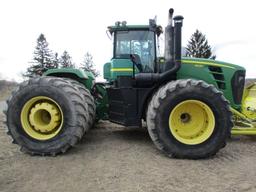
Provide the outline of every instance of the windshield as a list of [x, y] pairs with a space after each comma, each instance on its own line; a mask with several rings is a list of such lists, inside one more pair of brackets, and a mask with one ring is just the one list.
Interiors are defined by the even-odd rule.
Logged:
[[123, 58], [128, 59], [130, 55], [131, 54], [135, 54], [137, 63], [141, 64], [142, 68], [142, 72], [154, 72], [155, 52], [155, 39], [154, 32], [150, 31], [118, 31], [116, 32], [115, 45], [115, 53], [114, 57], [117, 58]]

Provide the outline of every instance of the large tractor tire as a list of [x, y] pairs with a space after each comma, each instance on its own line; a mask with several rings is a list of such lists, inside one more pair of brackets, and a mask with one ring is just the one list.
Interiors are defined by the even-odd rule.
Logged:
[[202, 81], [187, 79], [189, 80], [179, 80], [167, 83], [156, 92], [149, 104], [147, 112], [147, 125], [150, 136], [157, 148], [165, 152], [169, 156], [177, 158], [197, 159], [210, 157], [216, 154], [219, 150], [225, 146], [226, 140], [230, 135], [232, 125], [232, 113], [231, 113], [228, 101], [223, 97], [222, 93], [213, 86]]
[[66, 152], [70, 147], [75, 145], [82, 137], [84, 133], [88, 128], [89, 124], [88, 125], [89, 120], [88, 107], [78, 89], [69, 82], [63, 79], [55, 77], [43, 77], [31, 79], [22, 83], [17, 90], [13, 92], [13, 93], [7, 102], [8, 106], [7, 114], [7, 126], [9, 135], [12, 137], [14, 142], [21, 146], [21, 151], [34, 155], [49, 155], [54, 156], [60, 153]]
[[[88, 106], [89, 120], [88, 125], [89, 123], [89, 129], [93, 127], [95, 120], [96, 111], [96, 107], [93, 96], [91, 94], [89, 90], [82, 84], [75, 80], [71, 79], [67, 79], [69, 78], [65, 79], [67, 80], [74, 86], [78, 89], [84, 98], [84, 99], [86, 102]], [[86, 131], [88, 131], [87, 129]]]

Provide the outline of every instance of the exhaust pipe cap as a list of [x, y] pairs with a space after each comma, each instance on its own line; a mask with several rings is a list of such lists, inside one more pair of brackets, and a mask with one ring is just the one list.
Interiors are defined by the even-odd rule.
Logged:
[[172, 14], [174, 13], [174, 9], [172, 8], [169, 9], [169, 14], [173, 15]]

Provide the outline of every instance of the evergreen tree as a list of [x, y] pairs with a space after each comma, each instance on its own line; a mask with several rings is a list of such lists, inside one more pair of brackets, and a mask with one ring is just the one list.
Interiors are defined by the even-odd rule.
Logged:
[[203, 34], [198, 30], [196, 30], [196, 32], [192, 34], [191, 38], [190, 39], [186, 48], [186, 56], [200, 58], [206, 58], [215, 59], [216, 57], [216, 56], [212, 54], [211, 46], [209, 45], [205, 35]]
[[59, 62], [58, 53], [55, 53], [54, 55], [53, 62], [54, 68], [59, 68]]
[[95, 64], [94, 64], [92, 55], [88, 52], [84, 55], [83, 62], [81, 64], [81, 69], [83, 69], [83, 70], [92, 72], [95, 77], [98, 77], [99, 76], [99, 72], [94, 68], [95, 66]]
[[60, 59], [59, 60], [60, 67], [65, 68], [74, 68], [75, 66], [76, 65], [72, 62], [72, 58], [67, 51], [64, 51]]
[[53, 68], [57, 68], [56, 67], [53, 62], [53, 56], [52, 52], [48, 47], [49, 44], [48, 43], [46, 40], [45, 36], [42, 34], [41, 33], [37, 40], [37, 45], [33, 54], [33, 58], [32, 65], [28, 67], [26, 73], [22, 76], [29, 77], [40, 76], [46, 71], [49, 69]]

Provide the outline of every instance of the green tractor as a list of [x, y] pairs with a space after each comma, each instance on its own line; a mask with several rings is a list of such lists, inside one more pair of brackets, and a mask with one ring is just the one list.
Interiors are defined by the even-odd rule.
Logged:
[[22, 83], [8, 100], [7, 121], [8, 133], [12, 138], [14, 142], [21, 146], [21, 150], [33, 155], [55, 155], [66, 152], [70, 147], [74, 146], [93, 125], [99, 120], [106, 120], [129, 127], [141, 127], [145, 121], [150, 136], [156, 147], [171, 157], [194, 159], [205, 158], [215, 155], [220, 149], [224, 147], [233, 127], [233, 113], [243, 122], [248, 121], [247, 117], [243, 116], [241, 104], [243, 93], [245, 77], [245, 69], [239, 66], [214, 60], [187, 58], [181, 56], [181, 44], [183, 17], [179, 16], [173, 17], [173, 9], [170, 9], [168, 25], [165, 29], [165, 57], [157, 57], [158, 38], [163, 32], [162, 27], [156, 24], [154, 20], [150, 20], [149, 25], [128, 25], [124, 22], [118, 22], [113, 26], [107, 28], [113, 39], [113, 59], [104, 65], [104, 73], [105, 83], [97, 83], [91, 72], [74, 69], [52, 69], [47, 71], [44, 76], [31, 79]]

